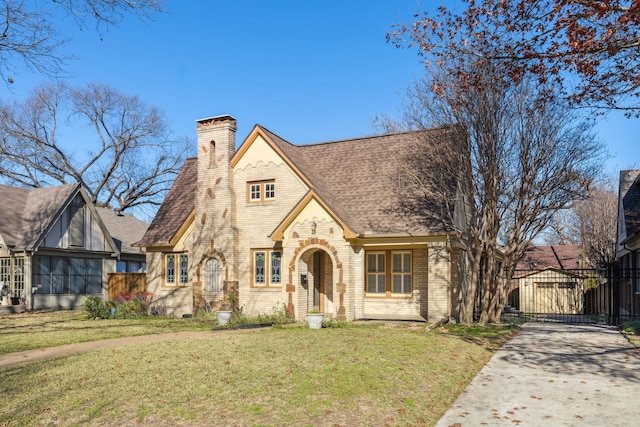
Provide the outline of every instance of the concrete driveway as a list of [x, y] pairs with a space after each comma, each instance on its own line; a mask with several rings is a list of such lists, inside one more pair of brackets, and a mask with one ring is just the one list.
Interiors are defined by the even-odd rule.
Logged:
[[616, 329], [607, 326], [583, 324], [539, 323], [526, 323], [518, 335], [506, 343], [479, 373], [438, 423], [436, 427], [507, 426], [628, 426], [640, 425], [640, 412], [637, 401], [640, 391], [640, 355]]

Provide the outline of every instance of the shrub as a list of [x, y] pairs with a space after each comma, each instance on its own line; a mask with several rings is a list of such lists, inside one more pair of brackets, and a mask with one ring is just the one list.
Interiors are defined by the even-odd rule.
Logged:
[[106, 302], [99, 296], [89, 296], [84, 302], [84, 307], [88, 318], [92, 319], [101, 318], [106, 318], [110, 317], [110, 305]]
[[[122, 293], [117, 296], [114, 301], [104, 301], [100, 296], [91, 296], [86, 299], [84, 303], [85, 310], [88, 318], [104, 318], [115, 317], [122, 318], [146, 316], [166, 316], [166, 308], [161, 302], [156, 301], [152, 293], [146, 292], [136, 294], [128, 293]], [[111, 309], [115, 309], [114, 313]]]
[[632, 320], [634, 321], [627, 321], [622, 323], [620, 327], [621, 330], [626, 333], [631, 333], [636, 334], [640, 333], [640, 321], [636, 320]]
[[127, 317], [148, 316], [156, 314], [164, 311], [160, 305], [155, 303], [153, 294], [149, 292], [136, 293], [138, 294], [125, 293], [119, 294], [116, 298], [116, 308], [118, 317]]
[[283, 305], [279, 308], [274, 307], [272, 313], [259, 314], [251, 317], [245, 315], [240, 312], [234, 314], [230, 322], [223, 327], [230, 328], [257, 325], [279, 325], [291, 323], [295, 321], [289, 314], [286, 308], [286, 305], [282, 304]]

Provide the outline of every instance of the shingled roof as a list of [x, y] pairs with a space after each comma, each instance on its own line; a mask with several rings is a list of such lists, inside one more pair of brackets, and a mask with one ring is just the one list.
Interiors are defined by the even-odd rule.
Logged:
[[640, 233], [640, 170], [624, 170], [620, 172], [619, 191], [619, 196], [622, 206], [624, 217], [624, 221], [623, 225], [626, 232], [626, 237], [628, 238]]
[[195, 208], [195, 200], [197, 188], [197, 158], [188, 158], [185, 163], [151, 223], [141, 240], [136, 243], [136, 246], [169, 245], [171, 241], [176, 235], [182, 225], [184, 224]]
[[399, 167], [398, 162], [406, 160], [418, 138], [422, 141], [432, 138], [455, 138], [459, 133], [451, 131], [452, 127], [445, 127], [428, 130], [379, 135], [329, 142], [305, 145], [294, 145], [262, 127], [261, 128], [307, 179], [312, 185], [313, 189], [350, 228], [359, 234], [372, 233], [442, 233], [447, 231], [442, 221], [427, 220], [424, 216], [416, 217], [409, 217], [400, 213], [397, 207], [398, 202], [392, 180]]
[[[272, 142], [311, 186], [311, 190], [315, 192], [340, 219], [358, 234], [395, 233], [430, 234], [447, 232], [442, 222], [408, 217], [398, 212], [396, 195], [392, 179], [398, 168], [398, 161], [405, 159], [418, 138], [453, 138], [459, 134], [446, 127], [418, 132], [409, 132], [371, 136], [352, 139], [305, 145], [294, 145], [260, 125], [255, 126]], [[136, 246], [168, 246], [195, 208], [195, 197], [197, 189], [197, 158], [187, 160], [146, 233]]]
[[97, 212], [115, 243], [119, 251], [126, 254], [142, 254], [141, 248], [132, 246], [143, 237], [149, 225], [145, 222], [125, 213], [120, 213], [112, 209], [100, 207], [96, 207]]
[[517, 265], [517, 270], [541, 270], [547, 268], [552, 268], [560, 270], [571, 269], [576, 269], [580, 267], [580, 250], [578, 245], [554, 245], [550, 246], [537, 246], [529, 248]]
[[7, 246], [23, 250], [34, 250], [39, 244], [46, 230], [64, 207], [66, 202], [70, 200], [80, 189], [79, 184], [70, 184], [52, 187], [28, 189], [4, 185], [0, 185], [0, 227], [0, 234]]

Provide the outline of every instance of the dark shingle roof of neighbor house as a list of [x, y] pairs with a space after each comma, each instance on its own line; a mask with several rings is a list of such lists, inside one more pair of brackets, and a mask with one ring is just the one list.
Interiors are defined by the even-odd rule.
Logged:
[[626, 232], [626, 236], [630, 237], [640, 232], [640, 170], [624, 170], [620, 172], [619, 191], [619, 198], [621, 199], [624, 216], [624, 225]]
[[79, 184], [70, 184], [52, 187], [28, 189], [4, 185], [0, 185], [0, 227], [0, 234], [8, 246], [20, 249], [31, 250], [35, 249], [46, 230], [65, 204], [79, 189]]
[[[310, 183], [312, 188], [324, 201], [336, 215], [357, 233], [407, 233], [424, 234], [443, 233], [447, 231], [441, 220], [426, 220], [424, 216], [407, 217], [398, 212], [396, 192], [392, 181], [394, 173], [398, 170], [398, 162], [406, 158], [418, 138], [425, 135], [429, 138], [455, 138], [459, 133], [451, 131], [452, 127], [432, 129], [425, 132], [409, 132], [371, 136], [345, 140], [306, 145], [294, 145], [260, 125], [256, 125], [280, 150]], [[142, 246], [169, 244], [195, 207], [195, 196], [197, 189], [196, 158], [187, 160], [144, 237], [138, 244]]]
[[143, 254], [142, 248], [132, 245], [142, 239], [149, 226], [147, 223], [131, 215], [123, 213], [119, 213], [112, 209], [100, 207], [96, 207], [97, 212], [115, 243], [119, 251], [126, 254]]
[[192, 213], [195, 208], [195, 199], [197, 188], [197, 158], [188, 158], [179, 173], [143, 237], [135, 244], [139, 246], [160, 245], [168, 245], [173, 238]]
[[551, 246], [535, 246], [528, 249], [521, 260], [517, 263], [517, 270], [541, 270], [546, 268], [565, 269], [576, 269], [580, 267], [580, 249], [578, 245], [553, 245]]

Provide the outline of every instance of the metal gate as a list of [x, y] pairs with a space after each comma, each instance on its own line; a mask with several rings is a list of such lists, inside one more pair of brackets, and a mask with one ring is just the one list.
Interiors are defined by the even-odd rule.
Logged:
[[617, 271], [613, 268], [601, 269], [558, 269], [550, 267], [538, 270], [517, 270], [508, 284], [509, 291], [503, 312], [503, 321], [516, 320], [550, 322], [581, 323], [599, 323], [618, 324], [620, 319], [614, 308], [618, 305], [614, 292], [617, 281]]
[[612, 324], [618, 325], [627, 321], [640, 320], [640, 269], [625, 269], [614, 266], [612, 269], [612, 280], [613, 284], [612, 301]]

